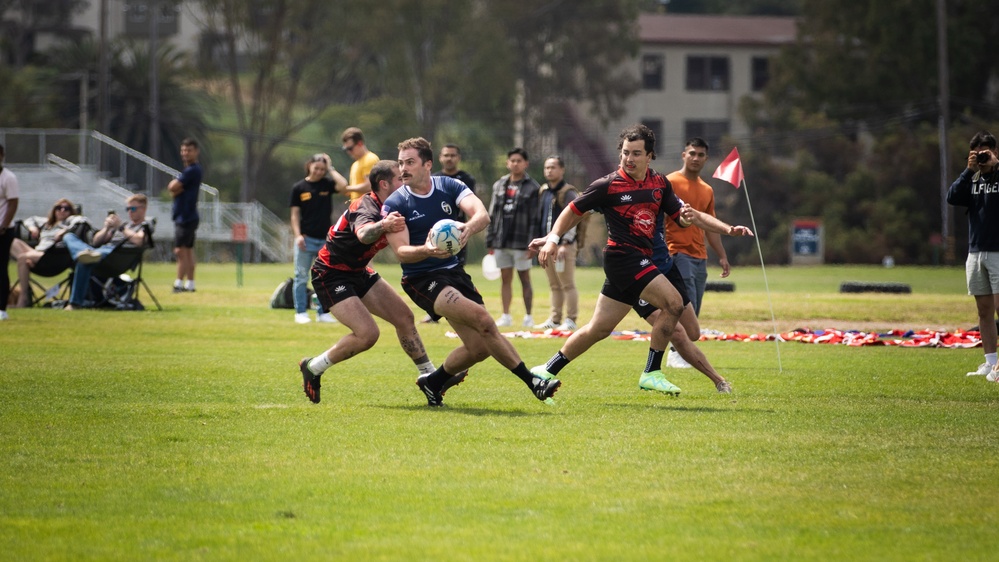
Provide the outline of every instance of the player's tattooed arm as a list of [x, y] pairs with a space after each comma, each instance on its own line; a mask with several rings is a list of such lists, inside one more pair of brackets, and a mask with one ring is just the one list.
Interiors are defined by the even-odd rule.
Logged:
[[387, 215], [380, 221], [368, 224], [360, 228], [357, 233], [358, 240], [365, 244], [373, 244], [379, 240], [383, 235], [387, 233], [400, 231], [405, 225], [405, 219], [397, 212], [392, 212]]

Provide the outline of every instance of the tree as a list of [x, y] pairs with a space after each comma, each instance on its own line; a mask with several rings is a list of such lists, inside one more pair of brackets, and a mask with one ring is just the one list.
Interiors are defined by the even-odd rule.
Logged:
[[308, 0], [245, 1], [241, 0], [202, 0], [206, 27], [215, 38], [225, 78], [227, 98], [236, 112], [237, 126], [243, 145], [240, 198], [244, 201], [253, 200], [259, 187], [257, 181], [279, 145], [318, 117], [331, 102], [365, 96], [364, 87], [356, 78], [356, 68], [372, 63], [371, 57], [354, 46], [354, 37], [375, 28], [362, 25], [364, 7], [352, 2]]

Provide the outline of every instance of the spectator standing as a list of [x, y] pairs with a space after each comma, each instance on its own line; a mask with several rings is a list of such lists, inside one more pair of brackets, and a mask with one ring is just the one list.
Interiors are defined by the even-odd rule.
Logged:
[[[539, 329], [558, 329], [567, 331], [576, 330], [578, 315], [578, 293], [574, 281], [577, 252], [582, 240], [578, 239], [581, 223], [571, 228], [561, 237], [557, 247], [554, 267], [544, 268], [550, 288], [551, 311], [547, 321], [533, 327]], [[578, 190], [572, 185], [564, 182], [565, 168], [564, 162], [560, 156], [551, 156], [544, 161], [544, 174], [547, 181], [540, 189], [539, 202], [539, 234], [543, 236], [548, 234], [560, 214], [578, 195]]]
[[[669, 250], [684, 280], [687, 294], [693, 306], [694, 313], [699, 316], [707, 281], [707, 254], [704, 238], [718, 257], [722, 279], [730, 275], [730, 265], [719, 233], [704, 230], [694, 225], [688, 228], [681, 228], [673, 221], [666, 223], [666, 238]], [[713, 188], [699, 176], [708, 159], [709, 145], [704, 139], [695, 137], [687, 142], [681, 156], [683, 164], [681, 169], [666, 176], [677, 196], [696, 210], [715, 217]], [[672, 347], [667, 357], [667, 365], [676, 368], [687, 368], [691, 366]]]
[[369, 179], [369, 175], [372, 168], [379, 160], [378, 156], [367, 148], [362, 129], [355, 127], [349, 127], [342, 134], [342, 150], [354, 160], [349, 172], [349, 184], [346, 189], [351, 202], [358, 199], [366, 192], [370, 192], [372, 187]]
[[199, 161], [200, 148], [197, 141], [191, 138], [184, 138], [180, 146], [180, 156], [185, 167], [179, 176], [170, 182], [167, 188], [173, 198], [172, 215], [175, 229], [174, 250], [177, 261], [177, 276], [173, 289], [174, 293], [195, 292], [195, 260], [194, 249], [196, 234], [200, 221], [197, 205], [203, 174]]
[[15, 174], [4, 166], [5, 152], [4, 146], [0, 144], [0, 264], [3, 264], [0, 268], [0, 322], [8, 319], [7, 307], [10, 294], [10, 284], [8, 263], [10, 258], [10, 249], [14, 234], [12, 227], [14, 217], [18, 208], [19, 200], [19, 185]]
[[999, 301], [999, 163], [996, 137], [986, 131], [980, 131], [972, 137], [967, 162], [967, 167], [949, 188], [947, 198], [949, 204], [967, 208], [969, 227], [969, 248], [966, 263], [966, 276], [969, 295], [973, 296], [976, 304], [981, 340], [986, 361], [975, 371], [967, 372], [968, 376], [985, 375], [989, 382], [999, 382], [999, 366], [997, 362], [997, 339], [996, 312]]
[[489, 253], [495, 254], [497, 265], [501, 271], [501, 289], [502, 315], [496, 322], [497, 326], [505, 327], [513, 325], [510, 310], [512, 298], [513, 273], [515, 268], [521, 283], [525, 310], [522, 325], [529, 328], [534, 324], [532, 313], [533, 295], [530, 274], [533, 259], [527, 248], [532, 239], [536, 237], [538, 229], [537, 213], [540, 187], [526, 172], [530, 160], [526, 151], [518, 146], [507, 153], [507, 168], [509, 172], [494, 183], [491, 203], [489, 212], [491, 220], [487, 232], [486, 243]]
[[[315, 154], [305, 163], [306, 177], [294, 184], [291, 191], [290, 208], [290, 220], [294, 238], [294, 265], [293, 298], [295, 313], [294, 319], [296, 323], [303, 324], [311, 321], [307, 312], [309, 307], [307, 286], [312, 265], [325, 243], [325, 238], [332, 224], [331, 218], [333, 207], [332, 195], [336, 192], [345, 192], [347, 180], [332, 167], [330, 156], [324, 154]], [[318, 306], [316, 322], [337, 322], [333, 315]]]

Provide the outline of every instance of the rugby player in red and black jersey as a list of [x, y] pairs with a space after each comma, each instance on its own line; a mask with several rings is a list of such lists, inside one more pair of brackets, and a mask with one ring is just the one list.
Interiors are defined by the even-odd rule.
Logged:
[[652, 260], [653, 238], [658, 216], [664, 214], [684, 227], [694, 224], [705, 230], [734, 236], [753, 235], [745, 226], [730, 226], [710, 215], [696, 211], [676, 197], [668, 180], [648, 166], [655, 157], [655, 134], [645, 125], [635, 125], [623, 130], [619, 138], [621, 166], [616, 172], [595, 181], [560, 214], [547, 237], [535, 239], [529, 247], [539, 252], [538, 259], [543, 267], [548, 267], [554, 258], [560, 237], [581, 221], [584, 213], [595, 209], [603, 212], [608, 230], [608, 241], [603, 253], [606, 278], [590, 322], [572, 334], [560, 350], [547, 363], [533, 368], [531, 373], [543, 377], [553, 377], [572, 360], [578, 357], [598, 341], [605, 339], [641, 298], [661, 311], [653, 326], [648, 360], [639, 380], [639, 388], [678, 395], [681, 390], [664, 378], [661, 369], [661, 362], [684, 305], [681, 295], [659, 270]]
[[[325, 243], [312, 267], [312, 283], [321, 306], [352, 331], [325, 352], [313, 358], [305, 358], [299, 364], [303, 379], [303, 387], [308, 398], [316, 404], [320, 401], [320, 378], [327, 369], [372, 347], [379, 338], [379, 329], [371, 314], [390, 322], [394, 326], [402, 348], [416, 364], [420, 374], [432, 373], [436, 369], [428, 357], [415, 325], [412, 311], [386, 281], [368, 265], [376, 253], [387, 245], [385, 234], [405, 229], [405, 220], [399, 213], [390, 213], [382, 218], [381, 209], [383, 200], [402, 185], [398, 163], [383, 159], [373, 167], [369, 175], [372, 191], [355, 200], [330, 229]], [[461, 381], [455, 379], [448, 387]], [[464, 377], [464, 372], [453, 378]]]

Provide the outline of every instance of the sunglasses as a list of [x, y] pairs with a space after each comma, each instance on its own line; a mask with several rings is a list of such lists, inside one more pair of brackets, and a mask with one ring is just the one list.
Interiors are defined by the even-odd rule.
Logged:
[[355, 148], [356, 144], [355, 145], [345, 146], [341, 147], [342, 151], [346, 153], [349, 153]]
[[136, 206], [129, 206], [124, 209], [129, 212], [133, 212], [138, 210], [142, 207]]
[[54, 207], [54, 210], [72, 211], [73, 210], [71, 206], [62, 205]]

